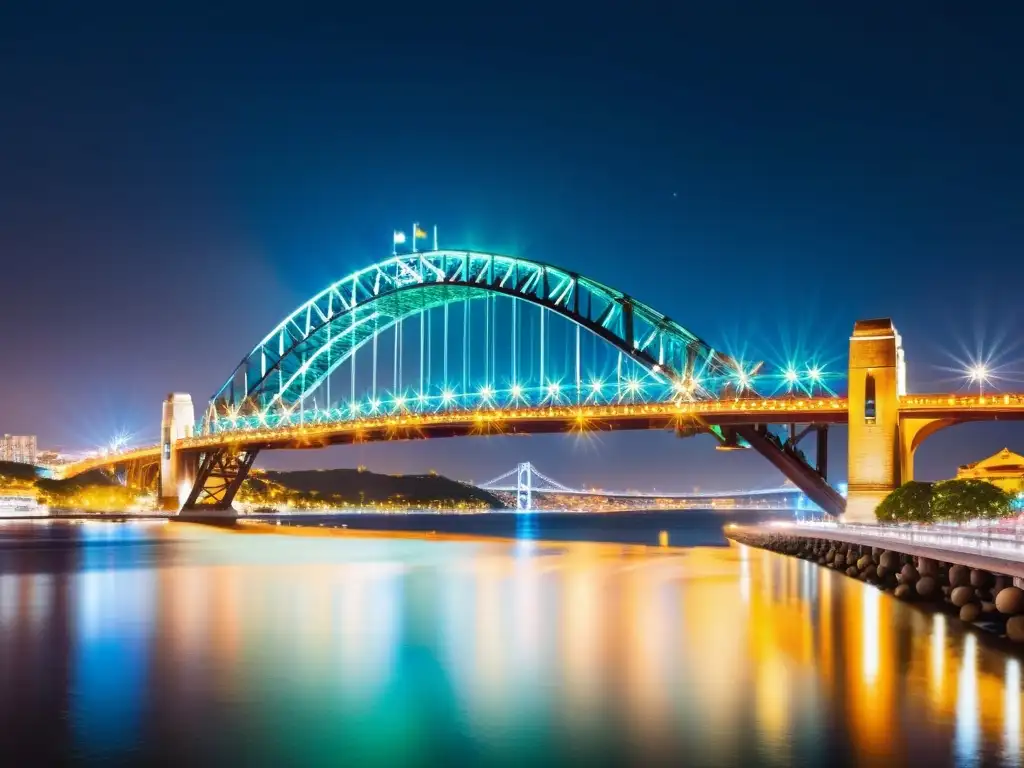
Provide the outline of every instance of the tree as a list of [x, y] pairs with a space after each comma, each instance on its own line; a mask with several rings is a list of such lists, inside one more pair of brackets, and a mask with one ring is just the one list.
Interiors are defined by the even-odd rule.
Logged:
[[933, 483], [911, 481], [892, 491], [878, 506], [875, 511], [876, 517], [880, 522], [912, 522], [925, 523], [933, 521], [933, 510], [932, 506], [933, 490]]
[[1011, 512], [1013, 499], [1009, 494], [991, 483], [975, 479], [941, 481], [935, 485], [932, 501], [932, 512], [936, 520], [952, 522], [961, 522], [977, 519], [997, 519], [1009, 516]]
[[19, 481], [26, 481], [31, 482], [35, 480], [37, 476], [37, 469], [34, 465], [4, 461], [0, 461], [0, 482], [8, 482], [13, 483]]

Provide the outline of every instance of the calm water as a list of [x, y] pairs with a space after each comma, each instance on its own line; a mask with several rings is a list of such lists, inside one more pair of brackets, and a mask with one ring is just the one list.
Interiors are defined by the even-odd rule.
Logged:
[[645, 511], [593, 515], [589, 514], [542, 512], [531, 514], [502, 513], [474, 514], [333, 514], [328, 516], [286, 515], [276, 518], [284, 525], [298, 525], [366, 530], [382, 530], [513, 538], [520, 540], [589, 541], [658, 545], [664, 533], [669, 545], [692, 547], [728, 545], [722, 528], [730, 523], [753, 524], [774, 520], [792, 521], [795, 513], [784, 511], [771, 512], [735, 510], [727, 512], [690, 511], [686, 512]]
[[[1021, 743], [1021, 661], [986, 638], [810, 563], [742, 547], [657, 548], [613, 543], [375, 536], [340, 530], [263, 527], [239, 532], [182, 523], [0, 524], [0, 752], [2, 764], [353, 765], [609, 765], [1020, 764]], [[576, 518], [578, 536], [654, 541], [658, 530], [673, 529], [673, 542], [685, 543], [688, 526], [698, 542], [722, 518], [693, 512], [635, 516], [627, 532], [614, 533], [626, 518]]]

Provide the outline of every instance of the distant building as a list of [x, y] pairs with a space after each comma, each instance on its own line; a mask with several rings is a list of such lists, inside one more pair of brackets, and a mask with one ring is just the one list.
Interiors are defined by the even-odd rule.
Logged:
[[5, 435], [0, 442], [0, 461], [30, 464], [36, 464], [37, 454], [37, 439], [35, 435]]
[[992, 456], [977, 462], [959, 467], [956, 475], [956, 479], [979, 479], [989, 482], [1006, 491], [1015, 494], [1024, 491], [1024, 456], [1011, 452], [1007, 447]]
[[40, 466], [58, 466], [72, 462], [72, 458], [57, 451], [49, 450], [42, 450], [37, 452], [36, 459], [36, 463]]

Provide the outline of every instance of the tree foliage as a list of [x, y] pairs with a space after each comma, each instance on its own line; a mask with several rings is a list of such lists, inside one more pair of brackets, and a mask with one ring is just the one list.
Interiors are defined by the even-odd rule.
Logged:
[[1011, 514], [1012, 497], [1000, 488], [982, 480], [972, 479], [944, 481], [936, 484], [932, 501], [933, 514], [937, 520], [953, 522], [962, 522], [975, 519], [999, 519]]
[[926, 482], [911, 481], [892, 491], [876, 508], [876, 516], [879, 521], [886, 522], [910, 522], [925, 523], [933, 521], [932, 503], [933, 495], [933, 484]]
[[0, 461], [0, 482], [28, 481], [33, 482], [37, 476], [37, 469], [34, 465], [4, 461]]
[[1012, 514], [1013, 497], [997, 487], [983, 480], [966, 479], [942, 481], [936, 484], [915, 481], [909, 482], [891, 492], [876, 508], [876, 516], [879, 521], [923, 523], [932, 522], [963, 522], [979, 519], [999, 519]]

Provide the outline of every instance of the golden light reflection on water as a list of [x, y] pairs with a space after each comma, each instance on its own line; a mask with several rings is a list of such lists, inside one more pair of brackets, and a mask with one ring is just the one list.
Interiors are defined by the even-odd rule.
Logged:
[[[103, 561], [83, 570], [80, 557], [42, 574], [30, 568], [0, 572], [0, 670], [13, 674], [12, 660], [30, 641], [74, 660], [67, 688], [95, 708], [111, 698], [107, 690], [88, 695], [88, 687], [103, 682], [158, 720], [230, 735], [268, 760], [291, 746], [407, 760], [432, 739], [473, 740], [478, 757], [556, 755], [582, 759], [621, 757], [632, 761], [685, 755], [691, 764], [817, 763], [840, 754], [860, 764], [989, 759], [1020, 764], [1021, 660], [950, 618], [926, 613], [832, 571], [747, 547], [680, 550], [585, 543], [539, 544], [527, 550], [505, 541], [283, 535], [166, 527], [147, 532], [174, 553], [140, 564]], [[137, 644], [146, 671], [135, 679], [112, 667], [103, 676], [83, 673], [98, 643]], [[0, 692], [0, 709], [15, 706]]]
[[1022, 727], [1021, 716], [1021, 665], [1019, 660], [1015, 658], [1007, 658], [1006, 665], [1004, 692], [1004, 709], [1003, 713], [1004, 727], [1004, 755], [1012, 765], [1020, 765], [1022, 761], [1021, 748], [1021, 731]]

